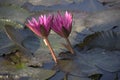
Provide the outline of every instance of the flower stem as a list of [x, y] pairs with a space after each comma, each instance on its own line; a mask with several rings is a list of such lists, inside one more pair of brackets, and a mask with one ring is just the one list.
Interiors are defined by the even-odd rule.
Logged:
[[46, 37], [43, 39], [45, 44], [46, 44], [46, 47], [47, 45], [50, 51], [54, 61], [56, 62], [54, 63], [58, 63], [57, 57], [56, 56], [50, 43], [47, 37]]
[[68, 43], [68, 47], [69, 47], [71, 53], [74, 54], [76, 53], [74, 51], [68, 38], [65, 38], [66, 42]]

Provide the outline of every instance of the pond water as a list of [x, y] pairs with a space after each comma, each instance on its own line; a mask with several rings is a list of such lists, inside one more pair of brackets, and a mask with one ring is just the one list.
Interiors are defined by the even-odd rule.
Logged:
[[[119, 24], [120, 18], [120, 0], [0, 0], [0, 80], [120, 80], [120, 22]], [[56, 54], [59, 59], [59, 64], [56, 65], [52, 59], [50, 53], [48, 49], [41, 38], [39, 38], [25, 26], [26, 18], [37, 17], [42, 14], [56, 14], [58, 11], [64, 13], [65, 11], [69, 11], [73, 14], [73, 18], [72, 31], [69, 37], [69, 39], [76, 54], [77, 55], [71, 55], [67, 49], [60, 44], [66, 41], [58, 35], [52, 31], [48, 37], [53, 48]], [[6, 24], [9, 25], [10, 26], [6, 26]]]

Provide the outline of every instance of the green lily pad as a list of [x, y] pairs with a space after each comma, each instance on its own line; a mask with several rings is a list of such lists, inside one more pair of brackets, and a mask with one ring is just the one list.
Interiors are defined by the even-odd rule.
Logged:
[[1, 48], [0, 49], [0, 56], [2, 56], [4, 54], [8, 54], [13, 51], [18, 49], [18, 47], [14, 44], [9, 45], [9, 44]]
[[16, 46], [13, 42], [11, 42], [7, 35], [3, 32], [0, 32], [0, 55], [6, 54], [10, 52], [17, 47]]
[[83, 77], [87, 78], [88, 76], [96, 73], [101, 73], [101, 71], [96, 68], [96, 67], [92, 65], [87, 63], [82, 57], [80, 58], [74, 57], [74, 60], [60, 60], [59, 63], [58, 68], [66, 73], [76, 76]]
[[89, 78], [84, 78], [76, 76], [73, 76], [69, 75], [68, 78], [68, 80], [92, 80]]
[[0, 0], [0, 5], [6, 5], [11, 4], [9, 5], [14, 4], [21, 6], [28, 0], [18, 0], [20, 1], [12, 0]]
[[[23, 36], [21, 35], [20, 34], [17, 30], [18, 29], [16, 29], [10, 25], [5, 25], [5, 30], [9, 38], [15, 42], [16, 44], [20, 44], [22, 40], [24, 40]], [[19, 37], [19, 38], [18, 39], [18, 37]]]
[[73, 31], [76, 31], [80, 33], [86, 34], [90, 34], [94, 32], [105, 31], [112, 29], [114, 26], [120, 26], [120, 22], [119, 24], [120, 18], [119, 19], [120, 13], [120, 9], [104, 9], [106, 10], [99, 11], [89, 14], [85, 17], [81, 19], [80, 18], [76, 18], [75, 21], [76, 22], [73, 26], [75, 25], [75, 30]]
[[[42, 38], [38, 38], [35, 36], [29, 36], [27, 37], [22, 41], [22, 45], [26, 48], [30, 50], [32, 52], [36, 52], [36, 50], [40, 49], [44, 49], [46, 52], [46, 50], [49, 51], [48, 47], [46, 46]], [[60, 44], [61, 42], [62, 44], [64, 39], [55, 34], [50, 34], [48, 38], [52, 47], [57, 54], [61, 51], [63, 50], [59, 50], [63, 48], [64, 47]]]
[[11, 5], [7, 5], [3, 6], [0, 6], [0, 18], [3, 19], [9, 19], [13, 21], [19, 22], [23, 24], [28, 16], [30, 16], [30, 13], [26, 10], [18, 6], [13, 5], [9, 6]]
[[22, 63], [21, 66], [20, 65], [18, 66], [18, 64], [16, 68], [14, 65], [11, 65], [7, 66], [9, 65], [1, 67], [2, 69], [0, 73], [1, 74], [11, 75], [14, 79], [24, 77], [28, 77], [33, 80], [40, 80], [38, 79], [43, 80], [45, 80], [53, 76], [54, 74], [55, 76], [56, 71], [52, 70], [48, 70], [40, 68], [33, 68], [29, 67], [19, 68], [17, 68], [22, 66], [24, 65]]
[[118, 9], [107, 9], [109, 10], [105, 10], [97, 12], [92, 14], [87, 17], [86, 18], [84, 21], [84, 26], [88, 28], [92, 28], [90, 29], [95, 32], [100, 31], [105, 31], [109, 30], [115, 26], [120, 26], [119, 19], [120, 21], [119, 15], [120, 17], [120, 10]]
[[96, 48], [102, 48], [108, 50], [120, 50], [120, 36], [119, 38], [120, 34], [120, 33], [113, 30], [108, 30], [110, 31], [97, 32], [93, 34], [89, 35], [86, 37], [85, 38], [82, 43], [79, 44], [80, 49], [81, 48], [84, 48], [85, 47], [89, 49]]
[[[26, 54], [26, 56], [30, 57], [29, 56], [33, 56], [31, 55], [32, 53], [24, 47], [22, 46], [22, 44], [21, 45], [22, 41], [25, 39], [25, 37], [29, 36], [29, 35], [31, 35], [31, 33], [30, 34], [26, 33], [23, 29], [21, 30], [21, 29], [16, 29], [13, 26], [10, 25], [5, 25], [5, 30], [7, 35], [8, 35], [9, 39], [11, 39], [13, 41], [13, 43], [15, 43], [18, 47], [20, 51], [22, 51], [25, 54]], [[23, 32], [23, 33], [20, 33], [20, 32]], [[22, 35], [24, 33], [24, 35]], [[25, 33], [26, 33], [26, 34]], [[19, 37], [19, 38], [18, 37]]]
[[56, 71], [52, 70], [39, 69], [35, 68], [37, 69], [33, 68], [28, 68], [20, 70], [15, 73], [16, 74], [21, 77], [29, 77], [35, 80], [39, 79], [37, 80], [41, 79], [39, 80], [45, 80], [53, 76], [54, 74], [55, 76]]
[[120, 63], [119, 65], [120, 58], [119, 54], [120, 48], [119, 44], [120, 42], [119, 31], [112, 30], [108, 30], [108, 31], [97, 32], [93, 34], [89, 35], [86, 37], [85, 38], [83, 41], [84, 42], [79, 44], [79, 49], [84, 48], [84, 51], [86, 52], [80, 52], [84, 54], [82, 55], [83, 54], [78, 54], [81, 56], [86, 60], [84, 61], [90, 62], [87, 64], [92, 64], [98, 67], [103, 69], [104, 70], [111, 72], [119, 71], [120, 69]]
[[31, 13], [30, 13], [26, 10], [20, 7], [13, 5], [0, 5], [0, 12], [1, 10], [0, 15], [0, 29], [4, 29], [3, 28], [5, 24], [11, 25], [17, 28], [23, 28], [24, 26], [23, 25], [26, 20], [27, 17], [31, 15]]
[[34, 56], [31, 60], [30, 63], [34, 62], [32, 63], [34, 64], [35, 63], [40, 64], [47, 63], [48, 61], [48, 63], [52, 61], [52, 56], [50, 54], [49, 50], [47, 49], [48, 50], [39, 48], [35, 51]]
[[8, 44], [11, 43], [11, 42], [8, 37], [4, 32], [0, 32], [0, 47], [4, 47], [3, 46]]
[[40, 39], [35, 36], [29, 36], [27, 37], [22, 41], [22, 45], [26, 48], [30, 50], [30, 51], [34, 53], [40, 48], [42, 48], [42, 47], [41, 43], [40, 43], [42, 39]]
[[0, 30], [3, 30], [4, 28], [5, 23], [6, 24], [11, 25], [17, 28], [23, 28], [23, 25], [14, 21], [13, 21], [9, 19], [0, 19]]
[[115, 72], [120, 70], [120, 65], [119, 61], [120, 61], [119, 51], [105, 51], [104, 49], [96, 48], [97, 49], [92, 49], [88, 51], [84, 52], [80, 52], [85, 54], [79, 54], [86, 62], [87, 60], [87, 63], [95, 66], [100, 69], [111, 72]]

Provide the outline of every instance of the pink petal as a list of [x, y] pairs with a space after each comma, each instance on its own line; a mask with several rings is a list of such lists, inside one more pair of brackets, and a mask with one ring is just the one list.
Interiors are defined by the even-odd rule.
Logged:
[[62, 32], [63, 26], [70, 34], [72, 27], [72, 14], [66, 11], [64, 15], [61, 15], [58, 11], [58, 14], [54, 17], [52, 29], [57, 33], [61, 35], [63, 35], [64, 32]]
[[34, 18], [32, 18], [32, 22], [37, 26], [38, 26], [38, 23], [36, 19]]
[[[37, 35], [41, 37], [44, 36], [48, 36], [48, 35], [50, 32], [52, 20], [52, 18], [49, 14], [49, 16], [44, 15], [40, 15], [38, 18], [38, 22], [33, 16], [32, 20], [28, 20], [28, 23], [26, 24], [28, 28], [29, 28]], [[43, 26], [45, 30], [43, 30], [47, 32], [45, 32], [46, 34], [45, 35], [41, 32], [39, 31], [41, 31], [40, 28], [42, 26]]]

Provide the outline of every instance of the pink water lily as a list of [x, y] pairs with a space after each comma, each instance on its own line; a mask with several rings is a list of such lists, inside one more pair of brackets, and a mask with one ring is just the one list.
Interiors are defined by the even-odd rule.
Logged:
[[49, 35], [52, 24], [52, 19], [53, 19], [51, 15], [47, 16], [45, 15], [41, 15], [38, 19], [38, 20], [34, 18], [31, 19], [33, 20], [28, 20], [28, 23], [27, 21], [26, 26], [30, 29], [37, 35], [42, 38], [43, 38], [43, 40], [46, 45], [46, 47], [47, 45], [50, 51], [54, 61], [56, 62], [54, 63], [58, 63], [57, 57], [56, 56], [49, 41], [48, 39], [48, 35]]
[[64, 15], [62, 15], [59, 13], [55, 16], [54, 16], [52, 30], [54, 31], [62, 37], [68, 37], [71, 32], [72, 26], [72, 14], [66, 11]]
[[27, 22], [26, 26], [31, 29], [34, 33], [40, 37], [47, 37], [49, 35], [52, 23], [52, 16], [51, 15], [45, 16], [47, 15], [42, 15], [40, 16], [39, 16], [38, 20], [33, 17], [32, 20], [28, 20], [28, 24]]
[[74, 54], [74, 50], [73, 50], [70, 42], [68, 38], [71, 32], [72, 26], [72, 14], [66, 11], [64, 15], [63, 15], [59, 13], [55, 16], [54, 17], [53, 22], [53, 26], [51, 27], [54, 32], [55, 32], [62, 37], [65, 38], [65, 39], [68, 44], [67, 45], [63, 44], [72, 54]]

